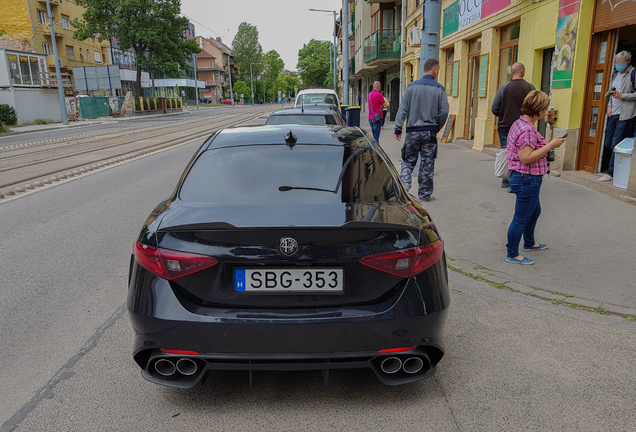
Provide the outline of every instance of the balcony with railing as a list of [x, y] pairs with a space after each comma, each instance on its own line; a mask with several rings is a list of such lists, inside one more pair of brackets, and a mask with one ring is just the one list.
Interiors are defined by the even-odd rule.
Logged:
[[374, 63], [378, 61], [397, 61], [400, 59], [401, 51], [401, 29], [380, 29], [365, 38], [363, 45], [363, 59], [365, 63]]
[[[45, 88], [52, 87], [58, 88], [58, 83], [56, 74], [52, 72], [39, 72], [26, 75], [11, 75], [11, 85], [17, 87], [43, 87]], [[61, 83], [64, 88], [72, 88], [73, 86], [72, 76], [67, 73], [61, 73]]]

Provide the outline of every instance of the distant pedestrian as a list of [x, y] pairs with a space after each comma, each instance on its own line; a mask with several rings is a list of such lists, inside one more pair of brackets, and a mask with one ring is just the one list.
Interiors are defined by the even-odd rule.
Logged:
[[510, 187], [516, 195], [516, 202], [514, 216], [508, 230], [507, 256], [506, 261], [519, 264], [534, 264], [534, 261], [519, 254], [519, 246], [522, 236], [524, 240], [523, 251], [542, 250], [547, 249], [547, 245], [535, 242], [535, 229], [538, 218], [541, 213], [539, 195], [543, 177], [548, 171], [547, 155], [550, 150], [560, 147], [566, 139], [558, 136], [547, 143], [534, 126], [537, 121], [545, 116], [550, 100], [548, 94], [533, 89], [524, 99], [521, 110], [522, 116], [514, 122], [509, 132], [507, 149], [508, 157], [508, 167], [511, 172]]
[[631, 53], [627, 51], [621, 51], [615, 57], [615, 71], [611, 79], [612, 85], [616, 90], [612, 91], [607, 110], [608, 118], [605, 143], [606, 151], [610, 151], [610, 158], [609, 167], [605, 174], [597, 181], [601, 182], [612, 181], [614, 173], [614, 158], [613, 151], [616, 146], [625, 138], [634, 136], [634, 130], [636, 126], [636, 69], [630, 65], [631, 61]]
[[384, 130], [384, 125], [386, 120], [389, 102], [387, 98], [386, 97], [385, 91], [381, 91], [381, 93], [384, 99], [384, 103], [382, 119], [382, 125], [381, 129]]
[[358, 93], [358, 106], [361, 106], [361, 95], [362, 94]]
[[372, 133], [375, 140], [379, 143], [379, 139], [382, 125], [382, 113], [384, 105], [384, 98], [380, 92], [381, 88], [381, 83], [377, 81], [373, 83], [373, 88], [368, 97], [369, 113], [368, 117]]
[[[511, 80], [502, 85], [498, 90], [494, 99], [491, 110], [494, 115], [498, 117], [498, 133], [501, 148], [505, 149], [507, 145], [507, 138], [511, 127], [514, 122], [518, 120], [521, 115], [521, 109], [524, 99], [530, 91], [535, 90], [534, 86], [523, 79], [525, 75], [525, 66], [521, 63], [514, 63], [511, 67]], [[507, 188], [510, 193], [509, 181], [503, 178], [501, 188]]]
[[403, 126], [406, 120], [406, 137], [402, 152], [401, 178], [408, 191], [411, 186], [413, 170], [419, 157], [421, 157], [418, 179], [418, 197], [424, 201], [432, 201], [434, 166], [438, 148], [436, 135], [443, 127], [449, 114], [449, 106], [445, 88], [436, 81], [438, 77], [440, 68], [439, 61], [435, 59], [427, 59], [424, 65], [424, 74], [422, 78], [409, 84], [402, 98], [395, 122], [395, 139], [401, 140]]

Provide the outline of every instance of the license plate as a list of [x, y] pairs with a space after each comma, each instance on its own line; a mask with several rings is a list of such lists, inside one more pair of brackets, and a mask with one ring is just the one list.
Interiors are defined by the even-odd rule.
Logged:
[[235, 269], [235, 291], [257, 292], [272, 293], [278, 292], [283, 293], [295, 292], [310, 293], [339, 293], [343, 292], [343, 269]]

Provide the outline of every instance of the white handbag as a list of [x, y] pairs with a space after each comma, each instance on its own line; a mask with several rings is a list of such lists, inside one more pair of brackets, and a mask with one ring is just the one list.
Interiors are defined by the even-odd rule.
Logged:
[[510, 179], [510, 172], [508, 169], [508, 165], [507, 148], [500, 148], [496, 150], [495, 166], [494, 171], [496, 177], [504, 179]]

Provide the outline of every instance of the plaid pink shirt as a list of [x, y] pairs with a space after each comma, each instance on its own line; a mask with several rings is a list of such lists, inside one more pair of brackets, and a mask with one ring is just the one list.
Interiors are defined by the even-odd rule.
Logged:
[[519, 159], [518, 152], [528, 144], [535, 150], [545, 146], [547, 143], [543, 136], [537, 131], [533, 124], [528, 121], [524, 117], [520, 117], [512, 126], [509, 132], [507, 142], [507, 147], [508, 167], [509, 171], [516, 171], [520, 173], [538, 176], [545, 175], [548, 171], [547, 157], [545, 156], [529, 164], [522, 163]]

